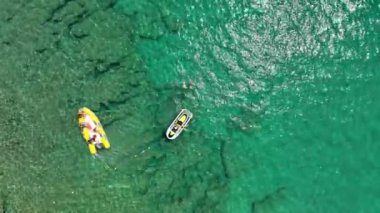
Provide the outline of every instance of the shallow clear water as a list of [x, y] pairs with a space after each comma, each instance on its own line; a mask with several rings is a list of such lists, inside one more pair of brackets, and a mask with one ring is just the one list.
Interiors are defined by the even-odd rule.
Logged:
[[[363, 212], [379, 212], [380, 174], [378, 167], [379, 146], [375, 143], [380, 134], [379, 90], [380, 6], [376, 1], [284, 1], [280, 3], [265, 1], [192, 0], [188, 1], [151, 0], [87, 1], [2, 1], [0, 17], [0, 114], [0, 209], [6, 212]], [[101, 153], [100, 158], [95, 159], [90, 156], [81, 138], [76, 120], [76, 111], [83, 106], [91, 107], [101, 119], [112, 145], [112, 149]], [[181, 108], [188, 108], [195, 115], [188, 128], [174, 143], [168, 143], [162, 134]]]

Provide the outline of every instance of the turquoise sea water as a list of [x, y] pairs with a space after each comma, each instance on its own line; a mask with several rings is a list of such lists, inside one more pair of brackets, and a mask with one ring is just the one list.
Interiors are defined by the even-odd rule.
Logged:
[[[380, 151], [377, 141], [380, 136], [380, 75], [378, 70], [380, 65], [380, 5], [378, 1], [298, 1], [192, 0], [186, 1], [154, 0], [58, 0], [2, 1], [0, 17], [0, 201], [0, 211], [9, 212], [380, 212], [380, 172], [378, 164]], [[112, 145], [112, 150], [102, 152], [99, 158], [92, 158], [81, 138], [76, 119], [76, 111], [83, 106], [91, 107], [101, 119]], [[176, 141], [169, 143], [163, 135], [167, 127], [182, 107], [193, 111], [194, 117], [188, 128]]]

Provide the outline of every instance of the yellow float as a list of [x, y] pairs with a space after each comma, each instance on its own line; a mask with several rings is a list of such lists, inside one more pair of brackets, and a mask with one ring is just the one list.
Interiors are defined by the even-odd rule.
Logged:
[[[110, 148], [110, 144], [108, 139], [102, 126], [98, 118], [93, 111], [86, 107], [84, 107], [78, 110], [78, 123], [81, 130], [82, 135], [88, 146], [89, 151], [92, 155], [96, 155], [98, 149], [108, 149]], [[95, 128], [94, 131], [100, 135], [100, 143], [95, 143], [95, 142], [91, 140], [90, 136], [91, 134], [90, 130], [86, 127], [85, 122], [85, 116], [89, 116], [90, 120], [95, 124]]]

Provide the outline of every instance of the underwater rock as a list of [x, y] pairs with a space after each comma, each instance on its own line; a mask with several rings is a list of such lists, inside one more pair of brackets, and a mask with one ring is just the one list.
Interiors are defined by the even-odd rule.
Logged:
[[219, 151], [220, 156], [221, 160], [222, 167], [223, 169], [223, 173], [226, 178], [230, 178], [229, 172], [228, 170], [226, 161], [225, 156], [226, 155], [225, 152], [226, 141], [225, 140], [221, 140], [221, 143]]
[[144, 39], [155, 40], [159, 39], [166, 32], [164, 23], [160, 20], [160, 16], [154, 17], [150, 15], [139, 13], [136, 17], [136, 32], [139, 37]]
[[106, 10], [114, 8], [115, 6], [118, 2], [118, 0], [97, 0], [98, 3], [102, 9]]
[[269, 212], [273, 212], [276, 206], [276, 204], [284, 199], [285, 199], [285, 195], [286, 187], [280, 187], [274, 191], [263, 196], [261, 199], [253, 201], [251, 204], [251, 211], [252, 213]]
[[66, 25], [76, 20], [78, 16], [84, 12], [85, 8], [73, 0], [66, 0], [51, 10], [50, 15], [46, 20], [46, 22], [50, 22], [57, 23], [62, 22]]

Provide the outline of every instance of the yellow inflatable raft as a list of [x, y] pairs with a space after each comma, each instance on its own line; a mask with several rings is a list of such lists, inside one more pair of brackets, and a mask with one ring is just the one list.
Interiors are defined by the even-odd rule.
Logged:
[[[88, 108], [84, 107], [78, 110], [78, 123], [80, 127], [82, 135], [84, 139], [88, 145], [89, 150], [92, 155], [96, 155], [97, 153], [97, 149], [108, 149], [110, 148], [110, 144], [108, 139], [102, 126], [97, 116]], [[91, 134], [90, 130], [87, 126], [85, 120], [86, 115], [87, 116], [91, 119], [90, 120], [95, 124], [95, 127], [94, 132], [98, 133], [100, 136], [100, 143], [97, 143], [91, 140], [90, 136]]]

